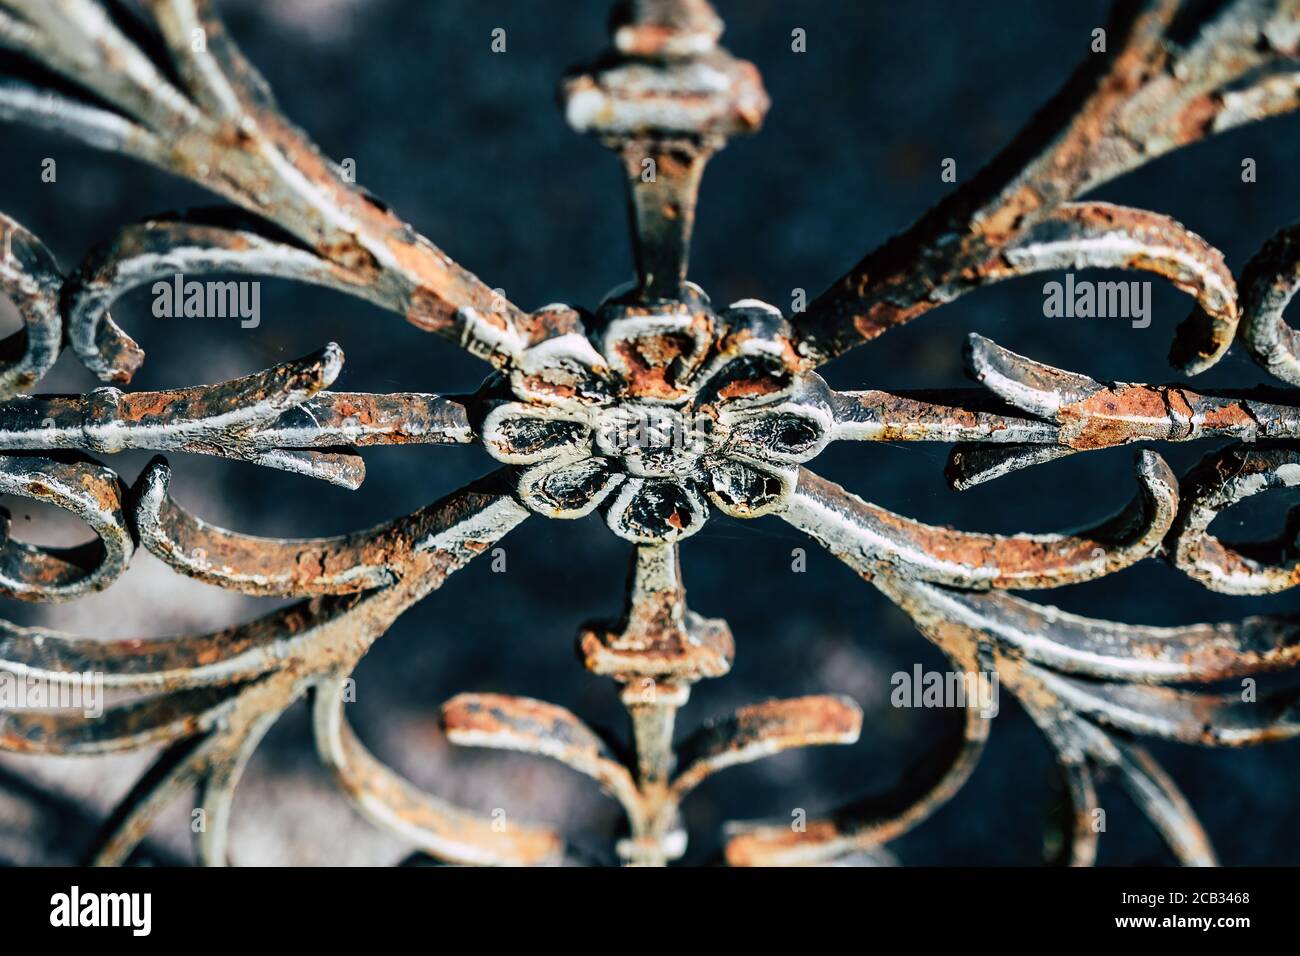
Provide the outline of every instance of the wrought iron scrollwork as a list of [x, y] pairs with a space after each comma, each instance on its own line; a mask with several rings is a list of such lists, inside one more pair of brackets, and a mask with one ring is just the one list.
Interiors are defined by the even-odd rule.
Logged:
[[[1292, 391], [1198, 392], [1184, 386], [1104, 382], [1020, 356], [973, 334], [966, 363], [978, 387], [935, 392], [833, 391], [817, 366], [991, 282], [1059, 268], [1137, 269], [1166, 279], [1194, 300], [1170, 360], [1188, 376], [1212, 367], [1235, 342], [1284, 384], [1300, 385], [1300, 344], [1282, 315], [1300, 283], [1300, 225], [1281, 231], [1235, 279], [1216, 248], [1167, 216], [1078, 197], [1150, 160], [1217, 132], [1300, 107], [1300, 1], [1242, 0], [1207, 6], [1167, 0], [1119, 0], [1109, 30], [1118, 48], [1090, 60], [991, 165], [794, 315], [751, 299], [718, 310], [685, 275], [703, 165], [730, 137], [758, 130], [769, 103], [756, 69], [717, 46], [723, 25], [706, 0], [632, 0], [618, 5], [610, 54], [562, 83], [568, 123], [618, 152], [626, 171], [638, 279], [589, 312], [561, 304], [526, 313], [460, 266], [351, 181], [279, 112], [264, 81], [238, 51], [206, 0], [143, 0], [147, 21], [113, 0], [0, 0], [0, 43], [28, 64], [0, 80], [0, 118], [36, 124], [137, 158], [206, 187], [233, 206], [154, 217], [126, 228], [67, 275], [24, 227], [0, 215], [0, 291], [17, 305], [25, 327], [0, 348], [0, 492], [48, 502], [83, 519], [96, 537], [70, 550], [0, 542], [0, 594], [30, 601], [67, 601], [111, 585], [141, 546], [180, 573], [231, 591], [300, 599], [252, 622], [204, 635], [110, 641], [0, 622], [0, 669], [60, 684], [92, 671], [130, 696], [101, 715], [0, 712], [0, 749], [39, 754], [95, 754], [166, 745], [107, 825], [94, 860], [123, 863], [164, 807], [192, 789], [210, 822], [195, 838], [200, 862], [226, 864], [232, 795], [261, 736], [298, 699], [310, 699], [318, 753], [362, 814], [438, 858], [469, 864], [534, 864], [562, 860], [566, 842], [548, 827], [493, 822], [416, 788], [369, 753], [347, 724], [343, 691], [355, 664], [400, 615], [531, 515], [571, 520], [597, 511], [634, 552], [622, 619], [585, 625], [578, 640], [586, 668], [620, 682], [636, 748], [623, 755], [572, 712], [542, 700], [463, 693], [442, 708], [451, 742], [548, 756], [591, 778], [624, 808], [629, 831], [616, 850], [626, 864], [665, 864], [685, 851], [680, 804], [709, 774], [789, 748], [855, 742], [863, 716], [854, 702], [832, 694], [756, 703], [701, 728], [674, 750], [674, 725], [694, 682], [727, 674], [736, 650], [727, 624], [689, 610], [681, 580], [679, 546], [717, 513], [741, 519], [774, 514], [824, 547], [896, 603], [959, 670], [995, 672], [1053, 745], [1074, 809], [1068, 862], [1094, 861], [1097, 773], [1113, 773], [1184, 863], [1213, 863], [1209, 841], [1177, 787], [1135, 740], [1142, 735], [1210, 746], [1254, 744], [1300, 733], [1295, 692], [1250, 702], [1194, 685], [1296, 667], [1300, 618], [1280, 616], [1178, 627], [1137, 626], [1075, 615], [1008, 593], [1090, 581], [1156, 557], [1212, 590], [1245, 596], [1280, 591], [1300, 582], [1295, 526], [1275, 541], [1227, 546], [1208, 531], [1215, 516], [1247, 496], [1300, 483], [1300, 404]], [[146, 354], [109, 314], [127, 289], [179, 272], [281, 276], [360, 296], [491, 363], [489, 378], [473, 396], [331, 392], [344, 359], [338, 345], [232, 382], [150, 393], [123, 391]], [[1064, 456], [1136, 442], [1232, 439], [1180, 480], [1155, 450], [1137, 453], [1134, 499], [1081, 532], [998, 535], [930, 526], [873, 505], [808, 468], [831, 441], [941, 442], [953, 446], [946, 475], [958, 490]], [[214, 526], [173, 501], [167, 460], [156, 457], [131, 486], [90, 457], [134, 449], [219, 455], [355, 488], [364, 480], [364, 446], [480, 443], [503, 467], [460, 491], [369, 531], [312, 540], [268, 539]], [[916, 777], [888, 801], [859, 801], [800, 830], [760, 823], [733, 826], [725, 857], [735, 866], [884, 859], [886, 844], [924, 820], [960, 788], [978, 761], [991, 721], [967, 705], [959, 744], [938, 772]], [[27, 395], [66, 346], [108, 386], [77, 396]]]

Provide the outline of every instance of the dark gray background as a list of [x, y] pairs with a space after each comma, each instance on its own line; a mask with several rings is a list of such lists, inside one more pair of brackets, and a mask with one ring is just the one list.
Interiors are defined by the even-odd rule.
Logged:
[[[559, 300], [590, 307], [630, 273], [620, 176], [613, 156], [565, 129], [553, 93], [563, 69], [605, 48], [605, 2], [323, 0], [221, 2], [233, 34], [275, 87], [283, 109], [336, 159], [355, 158], [360, 181], [461, 262], [526, 309]], [[1107, 7], [1101, 2], [788, 3], [723, 1], [727, 47], [759, 65], [775, 103], [762, 134], [728, 146], [706, 173], [691, 275], [719, 304], [754, 296], [788, 308], [794, 287], [814, 294], [952, 187], [939, 181], [940, 160], [953, 156], [964, 181], [1003, 144], [1082, 59]], [[597, 845], [618, 828], [618, 812], [584, 779], [534, 758], [452, 751], [436, 727], [437, 704], [460, 690], [493, 690], [551, 699], [626, 737], [614, 686], [581, 670], [572, 649], [580, 621], [618, 613], [629, 548], [593, 518], [578, 522], [529, 521], [507, 539], [508, 573], [475, 563], [399, 622], [361, 665], [353, 721], [375, 751], [421, 785], [471, 806], [553, 821]], [[867, 715], [859, 745], [789, 754], [714, 777], [687, 804], [692, 863], [714, 859], [725, 818], [824, 811], [852, 797], [886, 790], [912, 761], [955, 735], [956, 714], [889, 707], [891, 673], [944, 662], [896, 609], [813, 545], [806, 574], [790, 573], [791, 549], [807, 545], [783, 522], [714, 520], [682, 551], [692, 607], [729, 620], [738, 648], [731, 676], [696, 688], [682, 727], [765, 697], [841, 691], [860, 701]], [[319, 289], [264, 282], [262, 327], [151, 317], [147, 289], [128, 297], [113, 313], [150, 353], [132, 388], [151, 389], [221, 381], [339, 341], [348, 359], [337, 389], [455, 391], [475, 388], [486, 367], [383, 311]], [[923, 318], [826, 368], [836, 388], [962, 385], [961, 343], [974, 329], [1021, 353], [1107, 379], [1168, 382], [1167, 344], [1188, 300], [1157, 284], [1152, 327], [1135, 331], [1125, 321], [1043, 319], [1040, 278], [1001, 284]], [[921, 520], [996, 532], [1057, 530], [1083, 525], [1116, 509], [1134, 494], [1130, 449], [1079, 456], [957, 494], [942, 479], [945, 447], [842, 444], [822, 455], [815, 469], [870, 500]], [[369, 479], [357, 493], [226, 461], [173, 456], [173, 494], [206, 519], [246, 532], [306, 536], [354, 530], [421, 506], [492, 466], [477, 447], [368, 450]], [[1300, 214], [1292, 189], [1297, 120], [1283, 118], [1198, 145], [1103, 188], [1098, 197], [1169, 213], [1220, 247], [1236, 270], [1265, 237]], [[0, 128], [0, 206], [45, 239], [67, 267], [125, 223], [165, 208], [210, 201], [195, 188], [153, 170], [21, 128]], [[1042, 858], [1042, 822], [1059, 801], [1049, 749], [1018, 706], [1007, 699], [973, 781], [931, 821], [893, 846], [904, 863], [1034, 863]], [[235, 811], [236, 862], [388, 862], [403, 857], [402, 845], [359, 822], [317, 768], [301, 707], [282, 720], [254, 760]], [[1154, 745], [1230, 863], [1296, 864], [1300, 744], [1237, 753]], [[7, 760], [10, 789], [31, 786], [36, 802], [0, 802], [0, 856], [19, 862], [70, 859], [89, 836], [87, 828], [127, 787], [143, 756], [89, 760]], [[3, 601], [6, 616], [108, 637], [217, 627], [264, 612], [270, 602], [233, 596], [178, 577], [144, 553], [113, 590], [67, 607], [34, 609]], [[1222, 620], [1297, 606], [1294, 594], [1261, 601], [1214, 596], [1162, 564], [1151, 562], [1103, 581], [1038, 596], [1069, 610], [1148, 624]], [[1169, 862], [1169, 854], [1116, 788], [1107, 786], [1103, 864]], [[17, 534], [34, 541], [76, 540], [85, 533], [21, 500], [10, 502]], [[1234, 510], [1215, 531], [1273, 524], [1288, 503], [1281, 495]], [[1237, 349], [1197, 384], [1248, 386], [1265, 378]], [[66, 353], [40, 391], [85, 391], [98, 383]], [[157, 829], [155, 853], [185, 855], [185, 818], [176, 812]], [[1164, 451], [1179, 472], [1209, 449], [1202, 445]], [[130, 482], [148, 456], [121, 455], [112, 462]], [[495, 56], [488, 47], [494, 27], [507, 29], [508, 53]], [[57, 184], [39, 182], [42, 158], [58, 160]], [[1242, 184], [1239, 164], [1255, 157], [1259, 182]], [[808, 53], [790, 51], [792, 28], [807, 30]]]

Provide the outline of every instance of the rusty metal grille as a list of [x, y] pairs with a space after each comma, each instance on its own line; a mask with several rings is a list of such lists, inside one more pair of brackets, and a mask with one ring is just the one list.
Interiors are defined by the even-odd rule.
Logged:
[[[1018, 593], [1094, 580], [1153, 558], [1217, 593], [1272, 595], [1300, 582], [1296, 521], [1273, 540], [1228, 544], [1210, 532], [1216, 515], [1258, 493], [1300, 485], [1300, 337], [1282, 317], [1300, 282], [1300, 223], [1274, 235], [1236, 277], [1218, 250], [1165, 214], [1078, 197], [1164, 154], [1300, 105], [1300, 0], [1119, 1], [1105, 30], [1107, 42], [991, 164], [804, 307], [786, 310], [749, 298], [719, 309], [686, 275], [697, 194], [706, 162], [733, 137], [758, 131], [770, 103], [756, 68], [718, 46], [724, 25], [705, 0], [632, 0], [614, 9], [610, 50], [562, 79], [561, 98], [568, 125], [615, 151], [625, 171], [637, 278], [591, 310], [559, 304], [528, 313], [454, 262], [356, 183], [280, 113], [265, 82], [232, 42], [207, 0], [0, 0], [0, 46], [20, 55], [0, 80], [0, 119], [45, 127], [149, 163], [207, 188], [229, 204], [130, 224], [66, 275], [36, 235], [1, 214], [0, 290], [18, 307], [25, 328], [4, 343], [0, 380], [0, 492], [50, 503], [87, 523], [95, 537], [78, 548], [46, 548], [3, 536], [0, 594], [25, 601], [67, 602], [111, 586], [142, 547], [181, 574], [242, 594], [301, 599], [261, 618], [217, 632], [132, 641], [0, 624], [0, 671], [60, 688], [97, 676], [117, 697], [101, 716], [41, 708], [0, 710], [0, 749], [27, 754], [105, 754], [164, 745], [162, 754], [114, 813], [91, 857], [99, 865], [125, 862], [164, 808], [195, 793], [197, 859], [225, 865], [234, 789], [263, 734], [293, 703], [307, 699], [319, 756], [363, 816], [450, 863], [527, 865], [565, 861], [565, 839], [548, 827], [495, 820], [421, 791], [371, 754], [348, 726], [349, 675], [399, 616], [526, 520], [601, 517], [633, 551], [622, 619], [582, 625], [577, 642], [585, 668], [616, 681], [635, 745], [626, 755], [568, 710], [541, 700], [476, 692], [448, 700], [440, 717], [452, 743], [548, 756], [593, 779], [625, 812], [628, 830], [615, 851], [627, 865], [665, 865], [685, 852], [680, 805], [712, 773], [792, 748], [855, 742], [863, 730], [861, 708], [837, 694], [758, 702], [673, 741], [693, 683], [728, 674], [735, 649], [727, 623], [691, 611], [682, 586], [679, 547], [712, 517], [779, 516], [893, 600], [962, 675], [987, 675], [1016, 697], [1054, 749], [1074, 810], [1062, 859], [1087, 866], [1098, 852], [1096, 779], [1116, 778], [1184, 864], [1213, 864], [1216, 855], [1185, 798], [1139, 742], [1144, 736], [1212, 747], [1266, 743], [1300, 732], [1295, 690], [1242, 693], [1254, 676], [1293, 668], [1300, 654], [1300, 618], [1278, 615], [1177, 627], [1140, 626], [1069, 613]], [[825, 363], [988, 283], [1061, 269], [1132, 269], [1170, 282], [1193, 300], [1169, 356], [1186, 377], [1208, 370], [1235, 344], [1282, 385], [1242, 392], [1098, 381], [970, 336], [965, 363], [976, 387], [926, 392], [833, 390], [816, 371]], [[127, 390], [146, 353], [108, 314], [126, 291], [165, 279], [212, 274], [282, 277], [361, 297], [489, 363], [487, 380], [470, 396], [332, 392], [344, 358], [338, 344], [235, 381], [164, 391]], [[932, 442], [950, 446], [946, 478], [959, 490], [1067, 456], [1124, 444], [1226, 440], [1180, 479], [1154, 449], [1135, 454], [1133, 500], [1113, 517], [1072, 533], [999, 535], [927, 525], [877, 506], [810, 469], [831, 441]], [[221, 456], [355, 489], [365, 477], [361, 449], [384, 444], [481, 444], [501, 468], [439, 501], [368, 531], [288, 541], [220, 529], [171, 498], [168, 461], [156, 457], [131, 484], [95, 458], [133, 449]], [[724, 852], [732, 866], [873, 862], [962, 788], [978, 761], [992, 722], [973, 698], [962, 707], [963, 741], [939, 772], [891, 801], [853, 802], [821, 819], [734, 824]], [[65, 348], [108, 385], [83, 395], [28, 395]]]

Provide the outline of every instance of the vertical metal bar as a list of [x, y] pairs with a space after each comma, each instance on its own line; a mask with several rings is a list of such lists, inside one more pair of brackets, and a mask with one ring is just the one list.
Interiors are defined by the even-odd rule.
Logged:
[[705, 166], [713, 151], [708, 146], [686, 140], [666, 141], [636, 139], [623, 144], [620, 150], [627, 178], [629, 211], [639, 299], [647, 302], [682, 299], [686, 277], [699, 188]]

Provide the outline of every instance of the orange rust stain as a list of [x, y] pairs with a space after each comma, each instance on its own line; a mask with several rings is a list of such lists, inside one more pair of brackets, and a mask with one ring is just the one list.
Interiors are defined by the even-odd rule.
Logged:
[[986, 241], [995, 247], [1002, 246], [1013, 238], [1025, 217], [1030, 213], [1042, 207], [1043, 198], [1036, 188], [1025, 184], [1004, 200], [990, 216], [980, 224], [980, 231]]
[[860, 336], [865, 340], [874, 339], [894, 326], [904, 324], [934, 308], [936, 304], [926, 300], [922, 300], [905, 307], [886, 301], [879, 301], [873, 304], [866, 313], [855, 318], [854, 324]]
[[582, 323], [578, 313], [571, 309], [549, 309], [519, 317], [515, 322], [516, 326], [529, 342], [535, 344], [562, 335], [582, 331]]
[[677, 28], [658, 24], [639, 24], [622, 28], [619, 33], [621, 48], [626, 54], [634, 56], [653, 56], [680, 33]]
[[1221, 95], [1212, 92], [1203, 94], [1189, 101], [1178, 115], [1172, 133], [1173, 139], [1180, 145], [1192, 143], [1210, 134], [1214, 123], [1223, 108], [1223, 101]]
[[757, 379], [748, 379], [736, 380], [729, 383], [718, 391], [719, 398], [726, 401], [741, 397], [755, 397], [770, 394], [780, 390], [784, 384], [782, 379], [771, 377], [765, 377]]
[[678, 150], [668, 150], [657, 153], [656, 160], [659, 172], [670, 178], [682, 177], [688, 173], [695, 158]]
[[1239, 428], [1247, 429], [1255, 427], [1255, 421], [1240, 402], [1227, 405], [1211, 408], [1204, 412], [1203, 420], [1206, 428], [1234, 429]]
[[774, 828], [764, 828], [757, 833], [740, 835], [727, 843], [725, 854], [728, 864], [734, 866], [761, 866], [779, 862], [782, 852], [829, 842], [840, 836], [841, 832], [833, 822], [824, 820], [808, 821], [803, 832]]
[[629, 343], [620, 343], [617, 350], [629, 368], [628, 393], [635, 396], [666, 398], [676, 397], [680, 390], [668, 381], [669, 363], [673, 356], [668, 349], [660, 350], [659, 355], [667, 356], [664, 362], [648, 363], [646, 358], [636, 347]]
[[445, 299], [432, 290], [420, 286], [411, 293], [406, 316], [407, 320], [418, 327], [433, 332], [441, 332], [455, 325], [454, 311]]
[[1004, 537], [967, 533], [948, 528], [925, 525], [880, 509], [873, 513], [880, 523], [894, 530], [936, 559], [973, 567], [996, 567], [999, 572], [998, 583], [1027, 575], [1048, 574], [1090, 559], [1093, 551], [1102, 546], [1102, 542], [1084, 537], [1066, 536], [1045, 540], [1038, 540], [1026, 537]]
[[139, 421], [145, 418], [164, 415], [182, 396], [176, 393], [160, 392], [143, 392], [123, 396], [120, 406], [121, 417], [126, 421]]
[[1080, 421], [1082, 426], [1069, 441], [1070, 446], [1082, 450], [1102, 448], [1137, 440], [1144, 437], [1163, 437], [1168, 434], [1172, 425], [1164, 398], [1159, 390], [1143, 387], [1134, 387], [1117, 390], [1105, 389], [1075, 404], [1062, 409], [1058, 415], [1063, 422]]

